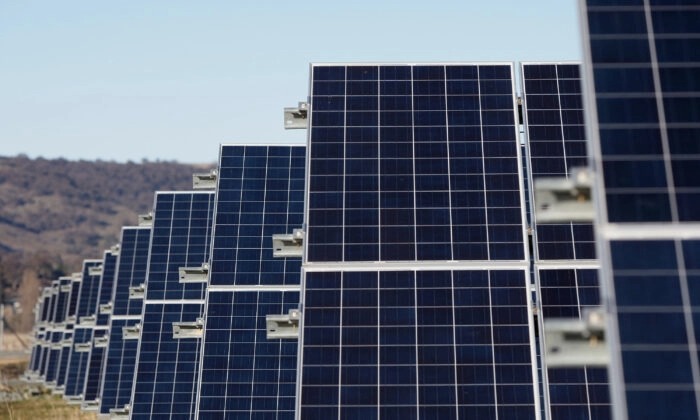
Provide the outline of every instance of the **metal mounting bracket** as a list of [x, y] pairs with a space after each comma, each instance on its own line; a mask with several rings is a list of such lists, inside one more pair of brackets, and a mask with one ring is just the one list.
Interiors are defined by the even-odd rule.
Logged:
[[88, 268], [88, 275], [93, 276], [102, 275], [103, 271], [103, 267], [102, 265], [98, 265], [96, 266], [92, 266]]
[[76, 343], [74, 347], [74, 351], [78, 353], [80, 353], [89, 352], [91, 348], [91, 343]]
[[199, 318], [194, 322], [177, 322], [172, 324], [173, 328], [173, 338], [176, 339], [201, 338], [203, 333], [203, 319]]
[[94, 340], [94, 347], [97, 348], [106, 348], [108, 344], [108, 340], [109, 338], [108, 336], [105, 336], [101, 337], [95, 337]]
[[297, 107], [284, 107], [284, 129], [306, 129], [308, 125], [308, 103], [304, 102], [299, 102]]
[[179, 283], [206, 283], [208, 278], [209, 268], [209, 263], [204, 263], [199, 267], [179, 267]]
[[216, 189], [217, 179], [217, 170], [213, 169], [208, 173], [193, 173], [193, 190], [207, 190]]
[[140, 335], [141, 324], [134, 324], [136, 325], [122, 327], [122, 338], [125, 340], [138, 340]]
[[148, 227], [152, 226], [153, 222], [153, 214], [154, 213], [150, 212], [149, 213], [143, 214], [138, 215], [138, 226], [143, 227]]
[[299, 337], [299, 323], [301, 316], [301, 311], [298, 309], [290, 309], [287, 315], [282, 314], [278, 315], [266, 315], [266, 321], [267, 339], [295, 339]]
[[133, 286], [129, 288], [129, 299], [144, 299], [145, 293], [145, 286], [146, 285], [142, 284], [138, 286]]
[[105, 304], [103, 304], [99, 306], [99, 313], [102, 315], [108, 315], [112, 313], [112, 311], [113, 307], [111, 302]]
[[587, 168], [573, 168], [569, 177], [543, 178], [534, 180], [535, 206], [536, 221], [540, 223], [592, 222], [595, 216], [595, 212], [591, 197], [591, 188], [593, 180], [593, 172]]
[[301, 229], [294, 229], [292, 234], [272, 234], [273, 250], [273, 257], [277, 258], [290, 257], [302, 257], [303, 249], [304, 231]]
[[79, 324], [81, 327], [86, 326], [95, 326], [96, 324], [96, 316], [92, 315], [87, 315], [89, 316], [83, 316], [79, 318]]
[[82, 402], [81, 406], [81, 410], [88, 412], [94, 412], [98, 410], [99, 408], [99, 402], [98, 400], [94, 400], [92, 401], [88, 401]]
[[545, 362], [548, 368], [556, 368], [594, 366], [604, 367], [609, 364], [610, 355], [605, 340], [605, 314], [601, 308], [584, 310], [582, 319], [559, 319], [545, 320], [544, 326], [545, 334]]

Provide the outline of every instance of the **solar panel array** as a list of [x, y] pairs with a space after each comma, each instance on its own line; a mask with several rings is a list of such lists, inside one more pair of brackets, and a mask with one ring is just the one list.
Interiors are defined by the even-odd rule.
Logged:
[[[545, 177], [569, 177], [573, 168], [585, 168], [588, 164], [584, 120], [580, 65], [575, 63], [522, 63], [521, 68], [523, 95], [523, 113], [525, 121], [530, 179], [535, 180]], [[583, 308], [600, 306], [598, 275], [599, 262], [595, 257], [593, 224], [584, 222], [540, 223], [536, 216], [532, 222], [534, 241], [533, 254], [535, 281], [538, 289], [541, 329], [545, 320], [555, 318], [581, 318]], [[585, 418], [590, 419], [602, 419], [611, 417], [607, 385], [607, 373], [605, 368], [587, 368], [548, 369], [544, 378], [547, 388], [545, 398], [551, 419]]]
[[589, 132], [595, 167], [598, 172], [599, 232], [603, 276], [608, 280], [603, 287], [609, 318], [607, 335], [611, 351], [611, 381], [616, 384], [612, 393], [615, 418], [661, 418], [694, 419], [700, 417], [700, 363], [698, 359], [697, 319], [700, 290], [694, 287], [700, 250], [700, 186], [697, 167], [700, 160], [700, 11], [696, 1], [617, 0], [603, 1], [588, 0], [581, 3], [588, 85], [588, 100], [591, 105]]
[[298, 309], [301, 266], [300, 257], [273, 258], [272, 234], [289, 234], [302, 227], [305, 167], [305, 148], [301, 146], [244, 146], [222, 145], [220, 156], [209, 281], [206, 293], [205, 321], [200, 365], [197, 417], [258, 418], [293, 419], [296, 382], [297, 339], [267, 340], [266, 316], [287, 314], [290, 309]]
[[[686, 1], [663, 3], [652, 0], [582, 1], [587, 50], [593, 167], [599, 171], [601, 217], [598, 233], [590, 223], [538, 223], [528, 186], [542, 177], [567, 177], [573, 167], [588, 166], [580, 68], [574, 63], [522, 63], [522, 123], [519, 119], [512, 63], [390, 64], [312, 64], [306, 146], [222, 145], [214, 192], [156, 192], [152, 227], [123, 228], [120, 254], [101, 261], [85, 260], [81, 279], [60, 278], [43, 291], [36, 309], [37, 330], [27, 376], [52, 384], [66, 398], [106, 415], [247, 418], [538, 418], [567, 419], [636, 418], [697, 418], [700, 414], [700, 369], [695, 332], [697, 294], [692, 281], [700, 270], [700, 230], [696, 211], [700, 189], [693, 168], [700, 154], [694, 140], [700, 133], [700, 71], [697, 58], [700, 9]], [[606, 336], [613, 351], [609, 391], [607, 371], [597, 368], [547, 369], [540, 332], [546, 319], [577, 318], [604, 300], [612, 316]], [[267, 318], [301, 309], [299, 338], [269, 338]], [[292, 233], [302, 228], [304, 256], [273, 256], [272, 235]], [[605, 282], [598, 286], [598, 269], [602, 264]], [[101, 263], [101, 276], [90, 269]]]
[[209, 261], [209, 254], [214, 203], [214, 194], [210, 192], [183, 192], [177, 193], [157, 192], [155, 198], [152, 233], [147, 272], [147, 285], [143, 308], [143, 317], [136, 361], [136, 370], [131, 400], [131, 415], [136, 418], [150, 418], [175, 413], [184, 418], [194, 417], [196, 398], [196, 385], [201, 339], [197, 337], [187, 338], [174, 338], [174, 323], [196, 323], [203, 315], [205, 282], [183, 283], [179, 282], [179, 269], [183, 267], [198, 267]]

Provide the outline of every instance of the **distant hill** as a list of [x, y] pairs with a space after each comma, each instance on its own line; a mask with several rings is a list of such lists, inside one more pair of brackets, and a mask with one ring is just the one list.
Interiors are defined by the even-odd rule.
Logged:
[[0, 282], [8, 294], [18, 290], [27, 277], [35, 277], [42, 283], [60, 274], [78, 271], [84, 258], [101, 258], [103, 250], [118, 242], [121, 226], [136, 224], [138, 214], [150, 211], [153, 205], [153, 193], [157, 190], [189, 190], [192, 186], [192, 172], [206, 172], [215, 165], [192, 165], [169, 162], [120, 163], [101, 161], [70, 161], [62, 159], [32, 159], [20, 157], [0, 157]]

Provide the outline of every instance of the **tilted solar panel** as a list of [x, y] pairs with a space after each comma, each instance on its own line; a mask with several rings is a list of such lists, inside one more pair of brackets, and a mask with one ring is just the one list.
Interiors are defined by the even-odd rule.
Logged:
[[121, 234], [121, 246], [112, 300], [113, 306], [110, 321], [108, 346], [103, 368], [103, 378], [100, 390], [100, 413], [106, 415], [110, 413], [110, 409], [123, 409], [130, 401], [135, 368], [135, 362], [138, 339], [124, 338], [124, 328], [134, 327], [140, 323], [143, 306], [143, 298], [130, 298], [130, 288], [138, 287], [144, 284], [146, 279], [146, 271], [151, 232], [150, 227], [123, 227]]
[[697, 332], [700, 292], [694, 285], [700, 246], [700, 141], [700, 9], [696, 1], [622, 0], [589, 0], [581, 2], [588, 87], [589, 131], [597, 183], [599, 249], [602, 263], [603, 295], [609, 317], [606, 338], [610, 343], [613, 410], [616, 419], [655, 418], [694, 419], [700, 417], [700, 367]]
[[[194, 418], [196, 398], [196, 383], [202, 331], [197, 335], [197, 321], [203, 314], [205, 282], [180, 282], [179, 269], [185, 267], [200, 267], [209, 260], [209, 252], [214, 203], [214, 194], [210, 192], [156, 192], [153, 222], [141, 332], [137, 353], [136, 370], [131, 399], [131, 418], [151, 418], [176, 413], [183, 418]], [[175, 337], [177, 328], [181, 328], [182, 338]], [[194, 330], [194, 335], [187, 335]]]
[[516, 116], [512, 64], [462, 64], [420, 65], [312, 65], [305, 257], [298, 414], [301, 419], [324, 418], [539, 418], [528, 258], [525, 234], [522, 168]]
[[[584, 123], [584, 116], [580, 69], [577, 63], [539, 63], [522, 63], [523, 105], [530, 177], [534, 180], [549, 177], [569, 177], [573, 168], [586, 168], [588, 163]], [[599, 306], [597, 271], [599, 263], [595, 258], [593, 225], [589, 222], [541, 223], [535, 216], [531, 222], [533, 227], [535, 281], [539, 295], [540, 331], [544, 328], [543, 321], [553, 318], [578, 318], [582, 316], [581, 306]], [[547, 386], [545, 398], [548, 415], [554, 419], [603, 419], [611, 416], [607, 389], [605, 385], [607, 374], [604, 368], [588, 368], [547, 369], [544, 381]]]
[[98, 292], [99, 294], [100, 274], [92, 271], [102, 264], [102, 260], [85, 260], [83, 264], [82, 277], [76, 310], [76, 323], [73, 330], [73, 342], [70, 352], [66, 374], [64, 394], [64, 398], [72, 402], [78, 402], [82, 400], [89, 354], [89, 346], [92, 340], [93, 329], [88, 319], [96, 315]]
[[245, 146], [223, 145], [221, 149], [213, 237], [212, 256], [206, 302], [206, 321], [203, 338], [197, 410], [197, 417], [222, 416], [228, 418], [293, 419], [294, 415], [297, 339], [267, 339], [266, 315], [282, 315], [299, 306], [301, 257], [273, 258], [272, 236], [276, 234], [292, 234], [294, 230], [302, 228], [305, 166], [305, 148], [301, 146]]
[[99, 396], [99, 386], [101, 382], [103, 373], [102, 367], [106, 348], [104, 341], [108, 336], [109, 319], [110, 315], [109, 311], [104, 310], [103, 306], [109, 304], [111, 298], [113, 293], [116, 268], [118, 257], [118, 251], [109, 250], [104, 252], [96, 312], [96, 319], [93, 334], [92, 344], [90, 348], [84, 386], [82, 394], [84, 404], [90, 404], [87, 408], [93, 410], [98, 409], [95, 405]]

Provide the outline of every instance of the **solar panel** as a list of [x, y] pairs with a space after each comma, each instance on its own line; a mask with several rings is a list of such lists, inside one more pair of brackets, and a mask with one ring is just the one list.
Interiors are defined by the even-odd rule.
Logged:
[[267, 339], [266, 316], [287, 314], [289, 310], [299, 308], [301, 257], [274, 258], [272, 236], [276, 234], [289, 234], [302, 227], [305, 166], [305, 148], [301, 146], [244, 146], [222, 145], [220, 155], [211, 264], [207, 291], [198, 397], [197, 417], [205, 417], [292, 419], [294, 415], [297, 339]]
[[308, 205], [308, 260], [317, 262], [463, 260], [525, 260], [523, 221], [524, 216], [511, 65], [424, 65], [340, 66], [312, 66], [312, 110], [310, 120], [310, 171]]
[[[580, 65], [571, 63], [522, 63], [524, 115], [527, 129], [527, 139], [530, 175], [532, 179], [547, 177], [569, 177], [572, 168], [588, 166], [581, 87]], [[595, 246], [592, 223], [548, 223], [536, 224], [535, 235], [537, 244], [534, 254], [536, 261], [549, 260], [595, 260]]]
[[298, 408], [300, 418], [531, 418], [539, 418], [528, 259], [525, 236], [522, 164], [518, 139], [512, 64], [468, 64], [428, 65], [312, 65], [306, 248], [304, 263], [303, 313]]
[[659, 418], [694, 419], [700, 417], [700, 364], [698, 360], [697, 309], [700, 292], [694, 285], [700, 246], [700, 187], [697, 167], [700, 160], [700, 84], [700, 11], [696, 1], [609, 1], [590, 0], [581, 2], [590, 110], [589, 134], [598, 183], [599, 233], [603, 280], [603, 295], [609, 318], [606, 334], [612, 353], [610, 370], [615, 418]]
[[194, 326], [203, 313], [205, 283], [180, 283], [178, 270], [183, 267], [197, 267], [208, 261], [214, 201], [214, 194], [209, 192], [156, 192], [152, 233], [147, 274], [147, 283], [140, 340], [138, 346], [135, 377], [131, 400], [131, 416], [149, 418], [177, 413], [183, 417], [194, 417], [196, 397], [196, 382], [201, 340], [197, 337], [185, 338], [174, 338], [177, 323], [188, 323], [181, 327]]
[[93, 330], [93, 338], [92, 345], [90, 349], [83, 393], [83, 401], [85, 409], [94, 410], [98, 408], [95, 404], [99, 404], [98, 400], [99, 394], [99, 387], [102, 379], [103, 371], [102, 369], [106, 347], [104, 340], [108, 339], [109, 318], [110, 312], [104, 309], [104, 305], [108, 305], [113, 293], [116, 268], [118, 257], [118, 250], [110, 250], [104, 252], [96, 312], [96, 321]]
[[95, 274], [91, 269], [102, 264], [102, 260], [85, 260], [83, 263], [82, 278], [76, 310], [76, 322], [73, 332], [73, 344], [70, 351], [64, 389], [64, 398], [72, 402], [81, 401], [84, 388], [89, 352], [85, 347], [92, 342], [93, 332], [92, 326], [85, 325], [86, 319], [95, 315], [100, 281], [100, 273]]
[[148, 254], [151, 232], [150, 227], [124, 227], [121, 233], [121, 246], [112, 302], [113, 306], [109, 330], [109, 341], [103, 369], [103, 376], [100, 394], [100, 414], [108, 415], [111, 409], [124, 409], [125, 405], [129, 404], [133, 382], [135, 366], [135, 362], [138, 339], [124, 339], [124, 328], [133, 327], [140, 323], [143, 304], [142, 298], [129, 298], [129, 292], [130, 288], [139, 286], [145, 283]]
[[77, 308], [78, 298], [82, 277], [75, 276], [71, 278], [69, 297], [66, 314], [64, 331], [61, 341], [62, 346], [57, 375], [56, 380], [56, 391], [63, 394], [70, 353], [73, 342], [74, 319], [76, 314]]
[[[588, 166], [581, 86], [580, 65], [576, 63], [522, 63], [523, 106], [526, 130], [530, 178], [536, 180], [545, 177], [569, 177], [572, 169]], [[535, 280], [539, 296], [540, 318], [540, 331], [543, 327], [542, 321], [551, 318], [580, 318], [582, 306], [599, 306], [597, 271], [599, 263], [595, 258], [593, 223], [540, 223], [535, 216], [533, 222]], [[608, 376], [604, 368], [586, 368], [548, 369], [544, 381], [547, 385], [545, 396], [549, 415], [555, 419], [583, 418], [596, 419], [610, 418], [608, 391], [605, 385]]]

